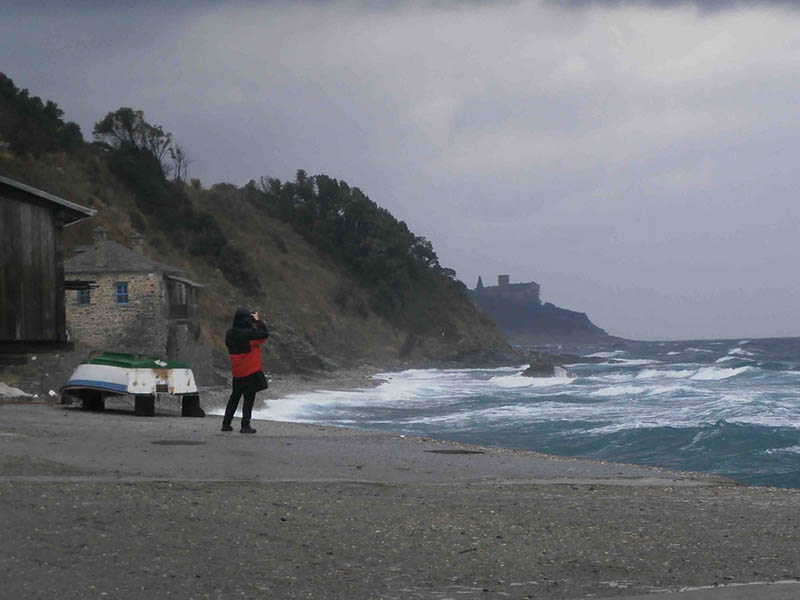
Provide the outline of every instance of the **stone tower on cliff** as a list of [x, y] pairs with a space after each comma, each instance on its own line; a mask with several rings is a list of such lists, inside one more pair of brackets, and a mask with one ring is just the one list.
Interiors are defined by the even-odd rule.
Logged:
[[498, 286], [484, 286], [480, 275], [474, 293], [477, 294], [512, 300], [527, 301], [536, 304], [540, 304], [540, 285], [534, 281], [522, 283], [510, 283], [510, 276], [506, 274], [498, 275]]
[[480, 276], [476, 289], [467, 291], [474, 304], [486, 315], [493, 320], [508, 338], [515, 343], [524, 344], [548, 342], [581, 341], [594, 341], [608, 339], [607, 333], [592, 323], [586, 314], [557, 307], [551, 303], [542, 303], [540, 297], [540, 286], [537, 282], [511, 283], [509, 274], [498, 275], [498, 284], [494, 286], [484, 286]]

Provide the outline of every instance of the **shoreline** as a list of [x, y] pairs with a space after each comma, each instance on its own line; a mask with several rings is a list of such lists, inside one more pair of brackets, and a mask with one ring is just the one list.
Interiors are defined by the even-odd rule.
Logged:
[[[396, 371], [390, 371], [369, 367], [360, 368], [340, 371], [323, 376], [311, 376], [291, 374], [270, 378], [270, 389], [257, 395], [254, 413], [272, 401], [280, 401], [291, 395], [303, 393], [364, 390], [377, 387], [387, 380], [374, 377], [377, 375], [397, 373], [408, 369], [420, 369], [424, 367], [410, 367]], [[678, 472], [727, 481], [745, 487], [774, 487], [742, 483], [729, 476], [712, 472], [687, 470], [635, 463], [596, 459], [550, 453], [536, 450], [522, 449], [504, 445], [488, 445], [457, 441], [446, 437], [433, 434], [421, 435], [409, 434], [393, 429], [374, 429], [356, 426], [323, 424], [312, 421], [297, 421], [260, 418], [253, 416], [254, 426], [259, 422], [290, 423], [301, 423], [316, 426], [385, 434], [406, 438], [417, 438], [427, 441], [436, 441], [467, 448], [486, 448], [496, 451], [516, 453], [525, 453], [557, 460], [573, 460], [624, 465], [673, 472]], [[208, 409], [209, 416], [222, 416], [230, 388], [225, 388], [217, 394], [216, 403]], [[779, 487], [778, 489], [800, 489], [800, 487]], [[236, 420], [241, 414], [238, 409]], [[427, 367], [435, 370], [439, 367]]]
[[[11, 404], [0, 407], [0, 521], [7, 542], [0, 546], [0, 566], [10, 597], [78, 599], [89, 595], [140, 598], [192, 597], [367, 598], [528, 598], [553, 599], [603, 598], [760, 581], [784, 581], [800, 576], [795, 531], [800, 491], [738, 486], [722, 479], [696, 474], [474, 446], [383, 432], [260, 420], [256, 436], [219, 432], [220, 417], [193, 419], [164, 414], [146, 419], [118, 409], [97, 413], [60, 406]], [[787, 600], [795, 588], [789, 584], [768, 589], [785, 595], [759, 596]]]
[[[394, 371], [363, 366], [355, 368], [339, 370], [328, 373], [319, 373], [312, 375], [290, 373], [288, 374], [268, 375], [269, 385], [268, 389], [257, 394], [255, 408], [266, 402], [280, 400], [292, 394], [307, 392], [365, 389], [379, 386], [383, 380], [375, 379], [375, 375]], [[223, 386], [212, 386], [201, 388], [201, 405], [206, 409], [224, 408], [230, 393], [230, 383]]]
[[[397, 373], [411, 369], [445, 369], [458, 367], [408, 365], [402, 368], [381, 368], [363, 365], [353, 368], [310, 374], [290, 373], [268, 376], [270, 388], [257, 394], [254, 413], [271, 402], [279, 402], [289, 396], [306, 392], [323, 392], [364, 390], [376, 387], [387, 381], [375, 375]], [[652, 465], [586, 458], [515, 448], [508, 446], [489, 446], [459, 441], [430, 434], [426, 437], [412, 434], [406, 434], [401, 431], [342, 425], [319, 424], [312, 421], [299, 421], [262, 418], [254, 415], [253, 420], [256, 427], [258, 423], [289, 424], [299, 423], [314, 426], [386, 435], [445, 443], [465, 448], [487, 448], [497, 452], [526, 453], [555, 460], [572, 460], [633, 466], [641, 468], [683, 473], [722, 480], [747, 487], [764, 487], [757, 485], [740, 483], [729, 476], [703, 471], [678, 470]], [[209, 417], [221, 416], [230, 392], [230, 385], [200, 387], [202, 405]], [[56, 399], [27, 396], [17, 397], [0, 397], [0, 404], [59, 406]], [[181, 411], [179, 400], [170, 396], [164, 396], [156, 406], [157, 413], [166, 416], [179, 416]], [[111, 410], [133, 411], [133, 397], [123, 396], [107, 398], [107, 407]], [[790, 487], [777, 489], [800, 489]]]
[[[289, 373], [269, 376], [270, 388], [257, 394], [254, 412], [264, 408], [271, 402], [278, 402], [294, 394], [322, 392], [365, 390], [379, 386], [387, 380], [375, 377], [380, 374], [392, 374], [411, 369], [445, 369], [458, 367], [406, 365], [402, 367], [379, 368], [374, 366], [363, 365], [359, 367], [311, 374]], [[436, 441], [466, 448], [489, 448], [496, 451], [506, 451], [516, 453], [528, 453], [557, 460], [581, 460], [609, 464], [615, 464], [677, 472], [667, 467], [587, 458], [515, 448], [508, 446], [490, 446], [453, 440], [447, 437], [430, 434], [426, 437], [395, 430], [373, 429], [351, 425], [324, 425], [309, 421], [297, 421], [265, 418], [254, 416], [254, 426], [260, 423], [301, 423], [322, 427], [327, 427], [412, 438], [417, 437], [425, 441]], [[210, 417], [220, 416], [230, 393], [229, 385], [219, 386], [209, 386], [201, 388], [201, 405]], [[0, 404], [57, 406], [57, 399], [27, 396], [17, 397], [0, 397]], [[157, 414], [176, 416], [181, 413], [179, 401], [175, 397], [165, 396], [157, 405]], [[682, 470], [678, 471], [703, 477], [718, 478], [747, 487], [763, 487], [764, 484], [741, 483], [734, 478], [713, 472]], [[107, 398], [107, 407], [112, 410], [133, 410], [133, 397], [123, 396]], [[800, 487], [782, 487], [777, 489], [800, 489]]]

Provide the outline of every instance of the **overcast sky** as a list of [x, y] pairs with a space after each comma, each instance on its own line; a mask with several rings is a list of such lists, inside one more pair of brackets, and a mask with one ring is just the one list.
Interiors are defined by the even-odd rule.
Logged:
[[505, 272], [515, 281], [539, 281], [544, 300], [585, 313], [608, 332], [629, 338], [658, 339], [800, 335], [798, 241], [800, 225], [800, 10], [795, 2], [566, 1], [496, 2], [333, 2], [295, 3], [13, 2], [0, 19], [0, 69], [33, 94], [55, 101], [90, 139], [93, 123], [122, 105], [142, 109], [147, 119], [171, 131], [193, 160], [189, 175], [209, 184], [225, 181], [241, 184], [264, 175], [290, 180], [298, 168], [347, 180], [433, 242], [441, 261], [472, 288], [480, 274], [487, 285]]

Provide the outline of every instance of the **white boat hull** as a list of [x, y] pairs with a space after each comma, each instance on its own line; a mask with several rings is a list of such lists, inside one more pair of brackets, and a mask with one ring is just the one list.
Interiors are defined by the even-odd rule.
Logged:
[[116, 394], [150, 395], [158, 393], [166, 393], [177, 395], [197, 394], [197, 387], [191, 369], [181, 368], [163, 369], [141, 368], [130, 368], [96, 364], [82, 364], [77, 367], [61, 391], [77, 391], [83, 389], [99, 390], [107, 393]]

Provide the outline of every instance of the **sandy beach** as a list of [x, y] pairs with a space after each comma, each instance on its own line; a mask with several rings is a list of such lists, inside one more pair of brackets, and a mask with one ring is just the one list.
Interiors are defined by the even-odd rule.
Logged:
[[[258, 435], [219, 432], [220, 417], [181, 418], [164, 409], [154, 418], [138, 418], [125, 408], [96, 413], [54, 405], [16, 402], [0, 406], [0, 574], [4, 583], [1, 596], [11, 598], [612, 598], [702, 588], [675, 598], [796, 598], [800, 588], [789, 582], [771, 586], [717, 587], [756, 582], [788, 582], [800, 578], [798, 491], [738, 486], [723, 478], [610, 463], [585, 461], [373, 432], [257, 420]], [[273, 381], [272, 396], [320, 386], [318, 381], [293, 380], [289, 385]], [[369, 373], [338, 379], [340, 386], [361, 387]]]

